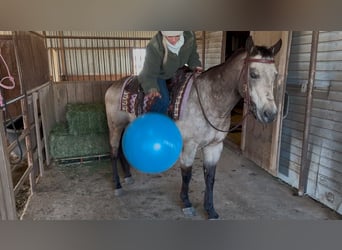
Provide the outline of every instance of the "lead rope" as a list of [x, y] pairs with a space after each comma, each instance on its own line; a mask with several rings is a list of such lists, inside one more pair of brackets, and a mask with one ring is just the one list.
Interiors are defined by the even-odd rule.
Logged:
[[[0, 81], [0, 87], [4, 88], [9, 90], [14, 88], [15, 87], [15, 83], [14, 79], [10, 73], [8, 66], [1, 53], [1, 49], [0, 52], [0, 57], [3, 63], [4, 64], [7, 71], [7, 76], [2, 78]], [[5, 107], [3, 98], [0, 90], [0, 107], [4, 110]], [[11, 85], [6, 85], [2, 83], [7, 79], [13, 84]]]

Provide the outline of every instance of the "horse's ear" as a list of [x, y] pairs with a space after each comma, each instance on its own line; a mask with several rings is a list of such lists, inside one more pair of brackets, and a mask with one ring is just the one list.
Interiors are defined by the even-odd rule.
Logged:
[[279, 39], [277, 43], [270, 47], [270, 51], [271, 51], [273, 55], [276, 55], [279, 51], [282, 45], [282, 39]]
[[249, 36], [246, 41], [245, 48], [247, 52], [249, 55], [252, 54], [252, 53], [254, 49], [254, 44], [253, 40], [251, 36]]

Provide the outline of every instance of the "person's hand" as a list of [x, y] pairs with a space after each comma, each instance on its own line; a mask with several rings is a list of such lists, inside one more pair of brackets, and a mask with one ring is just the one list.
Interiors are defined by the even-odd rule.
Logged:
[[200, 73], [203, 72], [203, 68], [201, 67], [196, 67], [195, 70], [196, 73]]
[[161, 98], [161, 94], [159, 92], [156, 88], [153, 88], [149, 90], [146, 96], [149, 98], [153, 98], [152, 99], [156, 97]]

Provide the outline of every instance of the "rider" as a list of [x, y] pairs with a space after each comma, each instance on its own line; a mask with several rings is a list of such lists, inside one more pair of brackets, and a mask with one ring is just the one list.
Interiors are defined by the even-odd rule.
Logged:
[[143, 68], [138, 77], [140, 83], [146, 95], [151, 98], [159, 97], [154, 102], [150, 111], [167, 114], [169, 102], [169, 94], [166, 83], [166, 80], [172, 78], [176, 71], [183, 66], [186, 65], [192, 70], [199, 72], [203, 71], [197, 50], [196, 39], [194, 32], [188, 31], [159, 31], [150, 41], [146, 48], [146, 54]]

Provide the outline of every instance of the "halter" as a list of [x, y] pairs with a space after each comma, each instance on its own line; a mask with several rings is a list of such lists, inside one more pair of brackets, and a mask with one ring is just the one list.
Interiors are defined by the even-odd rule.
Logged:
[[[232, 128], [227, 130], [223, 130], [218, 128], [210, 122], [210, 121], [206, 115], [201, 101], [195, 78], [194, 79], [194, 84], [198, 98], [201, 109], [205, 119], [211, 127], [220, 132], [229, 132], [233, 131], [241, 125], [242, 125], [246, 118], [250, 113], [250, 104], [251, 104], [249, 92], [248, 84], [247, 80], [243, 82], [242, 87], [242, 91], [245, 96], [244, 101], [247, 105], [248, 110], [246, 114], [245, 114], [240, 122]], [[244, 61], [244, 64], [240, 72], [239, 78], [239, 82], [240, 82], [243, 72], [246, 71], [246, 78], [245, 76], [246, 80], [249, 74], [249, 64], [253, 62], [258, 63], [262, 63], [271, 64], [275, 63], [274, 59], [273, 58], [269, 59], [265, 58], [256, 58], [246, 57]]]

